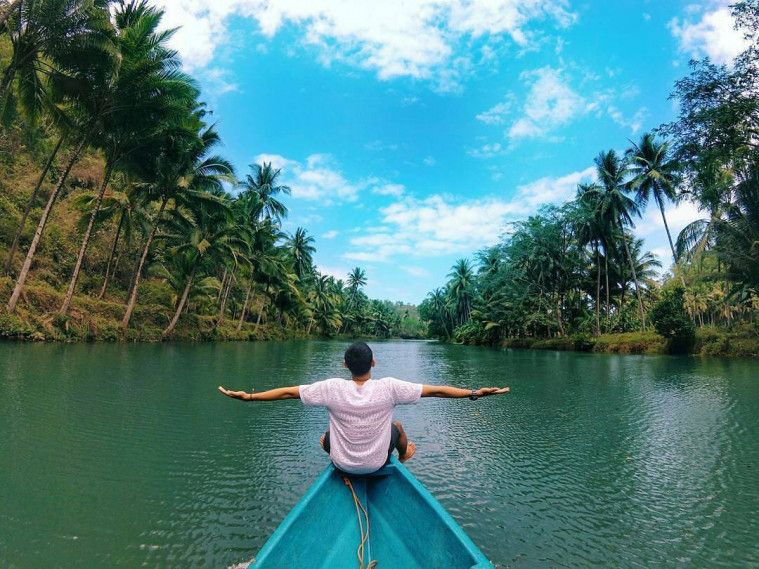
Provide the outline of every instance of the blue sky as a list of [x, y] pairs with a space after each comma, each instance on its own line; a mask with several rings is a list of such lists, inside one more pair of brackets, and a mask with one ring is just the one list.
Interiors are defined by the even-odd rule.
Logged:
[[[573, 196], [577, 183], [592, 177], [592, 159], [603, 149], [625, 150], [629, 140], [673, 117], [676, 110], [668, 97], [675, 80], [685, 74], [689, 57], [706, 55], [727, 64], [742, 47], [741, 35], [734, 31], [725, 0], [683, 1], [413, 0], [373, 2], [313, 0], [158, 0], [166, 11], [165, 26], [183, 26], [173, 39], [187, 70], [198, 78], [225, 142], [224, 152], [243, 175], [251, 162], [270, 161], [282, 169], [282, 181], [292, 188], [286, 232], [303, 225], [316, 239], [318, 269], [342, 277], [355, 265], [367, 269], [369, 296], [419, 303], [433, 287], [441, 286], [453, 262], [497, 241], [507, 223], [535, 212], [542, 203], [560, 203]], [[671, 261], [659, 213], [649, 207], [635, 230], [666, 265]], [[675, 232], [700, 214], [691, 203], [671, 209], [670, 224]]]

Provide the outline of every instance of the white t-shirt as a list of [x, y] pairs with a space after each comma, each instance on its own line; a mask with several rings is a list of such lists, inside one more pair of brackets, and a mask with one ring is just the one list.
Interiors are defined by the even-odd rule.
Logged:
[[351, 380], [335, 378], [299, 386], [301, 400], [305, 405], [327, 407], [329, 414], [330, 442], [330, 458], [336, 466], [347, 472], [358, 474], [374, 472], [383, 466], [387, 459], [391, 436], [392, 413], [395, 405], [416, 403], [421, 396], [422, 385], [388, 377], [377, 380], [370, 379], [361, 385]]

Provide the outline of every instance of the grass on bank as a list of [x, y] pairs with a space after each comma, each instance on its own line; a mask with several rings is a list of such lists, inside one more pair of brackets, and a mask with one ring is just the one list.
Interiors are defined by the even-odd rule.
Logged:
[[[14, 313], [8, 313], [4, 305], [0, 307], [0, 339], [38, 341], [124, 341], [157, 342], [162, 340], [161, 334], [171, 318], [172, 306], [154, 301], [138, 305], [131, 326], [125, 331], [120, 325], [125, 303], [106, 300], [101, 301], [85, 295], [75, 295], [70, 314], [64, 317], [57, 313], [64, 295], [48, 284], [43, 282], [31, 284], [25, 287], [21, 302]], [[237, 321], [228, 317], [218, 325], [216, 317], [184, 314], [170, 339], [185, 341], [242, 340], [261, 340], [293, 338], [293, 332], [269, 323], [259, 325], [244, 323], [241, 329], [237, 331]], [[0, 277], [0, 298], [7, 298], [13, 285], [9, 277]], [[146, 281], [146, 288], [155, 287], [156, 283]]]
[[[624, 333], [606, 334], [595, 337], [588, 335], [576, 335], [569, 337], [545, 339], [518, 338], [503, 340], [501, 347], [532, 349], [580, 351], [603, 353], [640, 354], [669, 354], [667, 340], [654, 331]], [[709, 327], [697, 329], [695, 341], [690, 353], [701, 355], [726, 356], [759, 356], [759, 335], [755, 327], [747, 326], [738, 330], [730, 331]]]

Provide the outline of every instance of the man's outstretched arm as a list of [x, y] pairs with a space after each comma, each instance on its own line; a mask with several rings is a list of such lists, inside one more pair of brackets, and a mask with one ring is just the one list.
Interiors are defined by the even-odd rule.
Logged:
[[229, 397], [246, 401], [270, 401], [290, 399], [300, 399], [300, 390], [299, 386], [283, 387], [257, 393], [250, 393], [243, 391], [234, 391], [228, 390], [221, 386], [217, 387], [221, 393]]
[[493, 387], [480, 388], [475, 390], [470, 390], [449, 386], [427, 385], [423, 385], [421, 397], [461, 398], [467, 398], [472, 396], [481, 397], [496, 395], [505, 394], [510, 392], [510, 387], [505, 387], [501, 388]]

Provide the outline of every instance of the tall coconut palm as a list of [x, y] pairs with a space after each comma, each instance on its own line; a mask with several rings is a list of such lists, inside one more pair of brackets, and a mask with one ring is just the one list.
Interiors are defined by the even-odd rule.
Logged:
[[9, 275], [10, 274], [13, 263], [27, 220], [32, 208], [36, 202], [38, 194], [64, 141], [65, 135], [60, 135], [39, 176], [36, 184], [28, 200], [17, 228], [10, 248], [8, 254], [4, 268], [4, 272]]
[[473, 295], [473, 289], [475, 277], [470, 261], [466, 259], [458, 259], [447, 276], [450, 278], [448, 285], [448, 290], [455, 307], [457, 322], [459, 325], [465, 323], [469, 318], [471, 311]]
[[[583, 247], [592, 244], [596, 270], [595, 317], [596, 336], [600, 334], [600, 299], [601, 277], [600, 246], [604, 236], [603, 220], [600, 218], [597, 200], [599, 193], [593, 184], [579, 184], [577, 190], [577, 207], [573, 210], [572, 220], [579, 246]], [[608, 295], [608, 272], [607, 270], [606, 287]]]
[[[599, 199], [599, 205], [601, 216], [605, 220], [609, 235], [617, 234], [622, 235], [626, 226], [634, 226], [632, 219], [633, 215], [640, 216], [640, 211], [636, 203], [625, 193], [626, 187], [625, 183], [626, 167], [614, 150], [602, 152], [595, 158], [596, 169], [598, 180], [602, 189]], [[630, 266], [635, 284], [642, 327], [645, 328], [645, 316], [640, 285], [626, 239], [622, 239], [627, 259]]]
[[172, 333], [186, 304], [191, 289], [197, 277], [205, 273], [213, 273], [218, 266], [231, 262], [241, 249], [248, 245], [239, 239], [234, 229], [232, 210], [224, 200], [209, 195], [185, 211], [177, 210], [167, 224], [167, 234], [160, 237], [169, 246], [167, 254], [187, 256], [187, 267], [186, 284], [178, 301], [174, 315], [162, 335], [166, 337]]
[[364, 286], [366, 286], [367, 282], [366, 271], [359, 267], [355, 267], [349, 274], [347, 279], [348, 285], [349, 290], [354, 293], [358, 291]]
[[635, 194], [636, 203], [640, 208], [644, 208], [652, 197], [656, 203], [660, 211], [670, 246], [674, 262], [678, 260], [665, 213], [665, 201], [675, 202], [677, 198], [677, 190], [679, 166], [677, 162], [669, 156], [669, 144], [665, 142], [661, 143], [657, 142], [654, 134], [646, 133], [641, 138], [638, 144], [627, 150], [628, 169], [632, 177], [628, 182], [628, 186]]
[[108, 17], [108, 0], [34, 0], [19, 3], [10, 12], [6, 23], [8, 35], [12, 47], [11, 58], [0, 79], [0, 117], [6, 117], [13, 104], [14, 91], [10, 88], [15, 81], [16, 87], [15, 91], [25, 112], [33, 118], [42, 110], [46, 103], [47, 80], [54, 75], [70, 76], [72, 72], [77, 73], [89, 59], [103, 57], [113, 50], [112, 43], [113, 30]]
[[94, 210], [84, 234], [77, 258], [60, 311], [64, 316], [67, 312], [73, 296], [101, 202], [114, 171], [131, 154], [142, 148], [149, 148], [167, 125], [185, 120], [188, 112], [195, 108], [198, 92], [193, 81], [179, 70], [178, 54], [165, 46], [175, 30], [158, 31], [163, 14], [142, 1], [121, 5], [115, 16], [118, 34], [117, 41], [121, 55], [118, 68], [106, 85], [98, 93], [90, 92], [83, 102], [90, 110], [91, 116], [96, 117], [98, 146], [102, 149], [105, 157], [105, 166]]
[[295, 233], [287, 239], [286, 244], [287, 249], [292, 258], [294, 271], [300, 281], [313, 271], [313, 255], [316, 251], [314, 238], [308, 234], [304, 228], [298, 227]]
[[147, 174], [152, 177], [151, 196], [160, 204], [134, 274], [133, 284], [122, 321], [122, 327], [127, 328], [136, 304], [140, 281], [144, 266], [167, 204], [172, 197], [180, 203], [188, 198], [192, 200], [201, 198], [206, 194], [210, 195], [223, 191], [223, 182], [234, 183], [234, 171], [232, 165], [226, 160], [210, 153], [221, 142], [213, 126], [198, 133], [197, 128], [201, 126], [198, 114], [194, 113], [179, 129], [171, 128], [161, 136], [163, 143], [160, 148], [151, 148], [150, 153], [154, 156], [154, 160], [146, 160], [151, 171]]
[[288, 210], [284, 203], [279, 200], [277, 196], [281, 194], [289, 195], [291, 191], [288, 186], [280, 184], [278, 180], [282, 170], [273, 168], [271, 162], [261, 164], [250, 164], [251, 174], [247, 174], [242, 184], [244, 189], [243, 196], [249, 201], [251, 210], [256, 219], [266, 219], [278, 222], [287, 217]]
[[[77, 22], [70, 31], [56, 33], [48, 37], [43, 33], [37, 34], [48, 39], [32, 47], [28, 47], [38, 35], [19, 32], [19, 48], [12, 71], [6, 70], [7, 88], [4, 94], [0, 94], [0, 103], [6, 110], [10, 94], [10, 82], [18, 75], [17, 82], [24, 83], [17, 89], [27, 113], [35, 113], [42, 101], [54, 100], [56, 104], [46, 104], [46, 109], [71, 141], [72, 146], [62, 171], [49, 195], [7, 305], [8, 311], [14, 311], [29, 273], [37, 249], [53, 207], [73, 167], [81, 155], [95, 127], [95, 116], [80, 102], [85, 94], [99, 93], [111, 78], [118, 61], [111, 47], [112, 29], [104, 26], [109, 20], [102, 8], [103, 2], [62, 2], [41, 0], [40, 2], [24, 2], [19, 22], [26, 21], [25, 26], [33, 30], [49, 19], [55, 20], [50, 25], [42, 24], [45, 29], [55, 29], [68, 18], [60, 12], [64, 8], [74, 14]], [[45, 64], [48, 75], [47, 84], [42, 81], [36, 67]], [[58, 44], [53, 38], [62, 33], [67, 36], [59, 41], [68, 47], [52, 53]], [[47, 164], [51, 164], [62, 145], [57, 145]], [[34, 10], [46, 8], [43, 16], [36, 16]], [[70, 45], [68, 35], [79, 38]], [[49, 84], [49, 95], [42, 89]], [[47, 63], [59, 64], [58, 69]], [[8, 265], [13, 262], [10, 254]]]
[[15, 10], [21, 5], [21, 0], [3, 0], [0, 4], [0, 33], [5, 30], [5, 25], [7, 21]]

